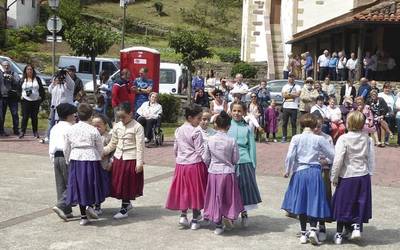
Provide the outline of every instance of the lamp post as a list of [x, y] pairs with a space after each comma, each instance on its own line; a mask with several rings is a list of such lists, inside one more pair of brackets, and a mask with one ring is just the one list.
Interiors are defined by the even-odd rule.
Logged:
[[125, 48], [125, 31], [126, 15], [126, 11], [128, 3], [128, 0], [120, 0], [120, 5], [123, 9], [123, 16], [122, 31], [121, 46], [121, 50]]
[[58, 0], [48, 0], [49, 7], [53, 10], [53, 25], [52, 34], [53, 38], [52, 43], [52, 74], [54, 77], [55, 73], [55, 52], [56, 34], [57, 20], [56, 16], [56, 12], [59, 6], [60, 1]]

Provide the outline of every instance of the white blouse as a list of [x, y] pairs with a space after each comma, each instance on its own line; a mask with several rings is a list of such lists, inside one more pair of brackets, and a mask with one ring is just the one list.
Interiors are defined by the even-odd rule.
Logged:
[[[35, 79], [33, 79], [33, 81], [26, 79], [25, 79], [22, 85], [22, 95], [23, 99], [30, 101], [35, 101], [40, 100], [39, 89], [39, 85], [37, 80]], [[27, 94], [27, 91], [32, 93], [28, 96]]]
[[337, 122], [341, 120], [342, 118], [342, 114], [340, 108], [336, 106], [335, 108], [331, 108], [329, 105], [327, 108], [327, 113], [326, 115], [328, 119], [332, 122]]
[[147, 101], [143, 103], [137, 111], [137, 113], [141, 116], [145, 117], [147, 119], [157, 119], [162, 113], [163, 112], [162, 107], [159, 103], [150, 104], [150, 103], [151, 102]]

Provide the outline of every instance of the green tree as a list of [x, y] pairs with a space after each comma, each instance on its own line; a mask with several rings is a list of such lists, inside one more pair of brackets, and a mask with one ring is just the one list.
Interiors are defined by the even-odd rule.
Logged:
[[67, 30], [73, 27], [80, 21], [81, 15], [80, 16], [81, 11], [81, 7], [80, 0], [61, 0], [60, 3], [58, 11], [58, 15], [61, 17], [64, 22], [64, 26]]
[[118, 35], [115, 33], [92, 23], [82, 22], [78, 22], [75, 26], [65, 32], [65, 36], [66, 40], [70, 46], [77, 56], [85, 56], [91, 59], [92, 73], [93, 78], [94, 90], [95, 92], [97, 89], [96, 78], [95, 61], [96, 57], [107, 52], [112, 45], [118, 40]]
[[187, 94], [188, 92], [188, 100], [191, 100], [191, 73], [193, 73], [195, 69], [193, 63], [196, 60], [206, 57], [212, 56], [212, 53], [209, 47], [209, 41], [208, 36], [204, 32], [198, 31], [197, 32], [186, 30], [178, 30], [177, 32], [170, 34], [169, 39], [169, 46], [174, 49], [176, 53], [181, 53], [181, 61], [184, 65], [188, 67], [189, 73]]

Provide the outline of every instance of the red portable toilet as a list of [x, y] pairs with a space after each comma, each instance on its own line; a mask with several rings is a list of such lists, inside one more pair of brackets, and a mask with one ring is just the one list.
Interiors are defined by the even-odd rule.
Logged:
[[[135, 80], [139, 74], [139, 70], [145, 66], [148, 70], [148, 75], [147, 73], [148, 78], [153, 80], [153, 92], [159, 92], [160, 58], [160, 52], [154, 49], [145, 47], [130, 47], [120, 51], [120, 70], [127, 68], [131, 73], [131, 81]], [[133, 95], [132, 100], [134, 104], [135, 98]]]

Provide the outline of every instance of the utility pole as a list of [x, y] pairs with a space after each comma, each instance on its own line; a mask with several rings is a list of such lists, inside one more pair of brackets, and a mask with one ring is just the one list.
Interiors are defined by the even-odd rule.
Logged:
[[128, 2], [129, 1], [124, 0], [123, 5], [123, 18], [122, 29], [121, 50], [125, 48], [125, 29], [126, 17], [126, 13]]
[[52, 45], [52, 76], [55, 76], [55, 70], [56, 58], [55, 60], [56, 52], [56, 36], [57, 18], [54, 10], [53, 19], [53, 25], [52, 34], [53, 38]]

